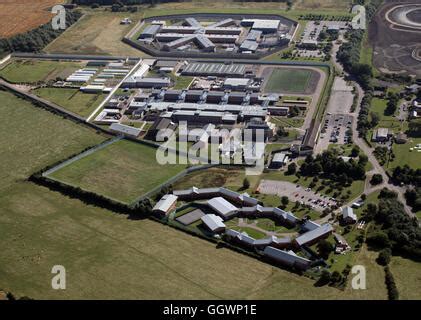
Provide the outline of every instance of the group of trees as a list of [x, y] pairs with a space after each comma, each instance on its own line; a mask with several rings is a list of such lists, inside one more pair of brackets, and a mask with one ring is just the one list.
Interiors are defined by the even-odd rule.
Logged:
[[368, 160], [365, 155], [360, 155], [358, 162], [352, 159], [346, 162], [342, 159], [337, 157], [335, 153], [331, 151], [326, 151], [314, 157], [309, 154], [300, 168], [300, 174], [304, 176], [320, 176], [320, 175], [333, 181], [349, 184], [356, 180], [361, 180], [365, 179], [365, 166]]
[[[63, 30], [53, 30], [51, 23], [47, 23], [37, 28], [25, 33], [16, 35], [10, 38], [5, 39], [0, 37], [0, 54], [5, 53], [18, 51], [19, 52], [38, 52], [44, 48], [48, 44], [53, 40], [60, 35]], [[67, 10], [66, 15], [66, 27], [68, 27], [75, 23], [82, 15], [79, 11], [75, 11]]]
[[366, 210], [364, 218], [366, 221], [373, 219], [376, 223], [377, 228], [374, 228], [367, 237], [367, 243], [380, 249], [385, 249], [389, 248], [393, 253], [400, 254], [417, 261], [421, 261], [421, 229], [416, 218], [411, 218], [404, 210], [403, 205], [399, 202], [395, 193], [383, 188], [379, 197], [380, 201], [378, 206], [371, 204], [369, 210]]
[[413, 169], [406, 165], [402, 166], [404, 167], [398, 166], [393, 171], [392, 178], [394, 182], [401, 184], [408, 185], [406, 186], [412, 185], [413, 187], [408, 189], [405, 194], [406, 199], [408, 204], [416, 211], [421, 210], [421, 169]]
[[397, 109], [400, 98], [398, 94], [390, 92], [389, 92], [388, 96], [388, 100], [386, 110], [385, 108], [384, 114], [390, 116], [390, 115], [394, 115]]
[[359, 133], [360, 136], [362, 137], [366, 136], [368, 130], [376, 126], [377, 124], [375, 119], [374, 122], [372, 117], [370, 122], [369, 117], [371, 102], [373, 97], [371, 91], [367, 91], [362, 100], [361, 105], [361, 106], [358, 118], [357, 129]]

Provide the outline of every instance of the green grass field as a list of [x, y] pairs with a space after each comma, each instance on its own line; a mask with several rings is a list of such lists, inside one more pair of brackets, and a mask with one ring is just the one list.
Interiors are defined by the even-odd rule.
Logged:
[[80, 187], [83, 189], [94, 192], [125, 203], [130, 203], [137, 199], [138, 197], [164, 182], [180, 172], [187, 166], [183, 165], [172, 165], [162, 166], [157, 163], [156, 158], [156, 149], [148, 146], [132, 142], [126, 140], [122, 140], [111, 145], [73, 163], [53, 173], [50, 177], [66, 183]]
[[312, 70], [296, 69], [292, 70], [287, 68], [277, 68], [273, 70], [265, 87], [265, 92], [282, 93], [305, 93], [309, 85], [312, 74]]
[[398, 144], [394, 143], [392, 147], [393, 152], [396, 158], [392, 161], [387, 163], [387, 169], [392, 170], [398, 166], [402, 166], [406, 164], [410, 166], [411, 168], [416, 169], [420, 167], [421, 157], [421, 152], [419, 152], [415, 149], [412, 151], [409, 149], [414, 147], [418, 144], [421, 144], [421, 138], [409, 138], [409, 141], [405, 144]]
[[396, 256], [394, 256], [390, 264], [390, 268], [394, 277], [399, 293], [399, 298], [402, 300], [410, 300], [421, 299], [421, 271], [420, 264], [411, 260]]
[[84, 65], [82, 63], [74, 62], [61, 62], [55, 61], [33, 60], [17, 60], [8, 64], [7, 66], [0, 70], [0, 76], [9, 82], [16, 83], [32, 83], [43, 82], [56, 79], [58, 77], [65, 78]]
[[[2, 180], [0, 196], [0, 240], [2, 244], [2, 253], [0, 257], [0, 281], [2, 289], [13, 292], [17, 297], [25, 295], [37, 299], [297, 299], [386, 299], [383, 273], [371, 272], [374, 260], [369, 254], [355, 261], [369, 267], [368, 289], [358, 291], [350, 289], [343, 291], [328, 287], [317, 288], [310, 279], [271, 266], [262, 262], [223, 248], [216, 249], [214, 244], [148, 220], [130, 220], [125, 216], [85, 204], [77, 199], [71, 199], [61, 194], [25, 181], [31, 173], [105, 139], [100, 135], [32, 105], [7, 93], [0, 92], [0, 111], [4, 124], [1, 128], [1, 142], [2, 160], [0, 170]], [[53, 290], [51, 286], [51, 267], [58, 264], [64, 265], [67, 272], [67, 290]]]
[[33, 93], [64, 108], [72, 112], [87, 118], [101, 103], [105, 99], [106, 95], [101, 93], [96, 94], [84, 93], [77, 89], [69, 88], [52, 88], [49, 87], [45, 88], [39, 88], [33, 91]]

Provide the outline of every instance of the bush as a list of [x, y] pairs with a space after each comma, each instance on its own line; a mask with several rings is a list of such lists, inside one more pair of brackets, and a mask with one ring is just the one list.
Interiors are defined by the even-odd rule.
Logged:
[[388, 296], [389, 300], [398, 300], [399, 298], [399, 293], [392, 273], [391, 272], [389, 267], [387, 265], [384, 270], [385, 270], [385, 281], [387, 288], [388, 292]]
[[380, 174], [374, 174], [371, 179], [370, 182], [370, 184], [374, 185], [378, 185], [382, 183], [383, 183], [383, 176]]
[[378, 256], [377, 261], [380, 265], [387, 266], [390, 262], [392, 253], [390, 248], [384, 248], [386, 249], [381, 250]]

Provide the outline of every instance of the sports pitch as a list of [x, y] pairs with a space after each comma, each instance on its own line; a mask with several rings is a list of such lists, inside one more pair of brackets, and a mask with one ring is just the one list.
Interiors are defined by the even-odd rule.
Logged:
[[64, 183], [79, 187], [85, 190], [93, 192], [124, 203], [131, 203], [144, 194], [168, 180], [185, 169], [186, 165], [169, 165], [163, 166], [157, 163], [156, 158], [156, 149], [148, 146], [125, 140], [120, 140], [98, 151], [72, 163], [65, 167], [53, 173], [49, 176]]
[[309, 89], [313, 75], [313, 71], [304, 69], [275, 68], [271, 73], [267, 81], [265, 88], [265, 92], [280, 93], [293, 93], [302, 94], [306, 93]]

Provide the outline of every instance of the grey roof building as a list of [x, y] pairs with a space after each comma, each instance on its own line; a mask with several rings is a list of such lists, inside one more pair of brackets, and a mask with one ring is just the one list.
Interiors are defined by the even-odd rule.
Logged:
[[224, 219], [228, 219], [234, 217], [238, 212], [238, 208], [233, 205], [222, 197], [217, 197], [211, 199], [207, 202], [210, 207], [216, 212]]
[[342, 210], [342, 218], [344, 222], [349, 223], [353, 223], [357, 222], [358, 219], [356, 215], [351, 207], [344, 207]]
[[202, 221], [210, 231], [215, 233], [219, 233], [224, 231], [226, 226], [225, 225], [222, 218], [213, 214], [208, 214], [201, 217], [201, 219]]
[[264, 249], [263, 254], [268, 257], [280, 263], [289, 267], [294, 267], [296, 268], [305, 270], [306, 269], [311, 265], [311, 261], [305, 258], [301, 257], [297, 255], [292, 251], [286, 251], [277, 249], [269, 246]]
[[309, 245], [310, 245], [316, 242], [320, 239], [327, 236], [333, 232], [333, 228], [331, 224], [327, 223], [311, 231], [305, 233], [296, 238], [295, 241], [298, 246]]
[[156, 204], [153, 208], [153, 212], [165, 215], [167, 215], [174, 209], [175, 209], [178, 197], [172, 194], [166, 194]]
[[140, 135], [141, 131], [139, 128], [137, 128], [125, 125], [118, 123], [114, 123], [109, 126], [111, 131], [122, 134], [128, 136], [134, 137], [138, 137]]
[[306, 231], [305, 232], [314, 230], [320, 227], [320, 224], [318, 224], [310, 220], [307, 220], [302, 226], [302, 230]]

